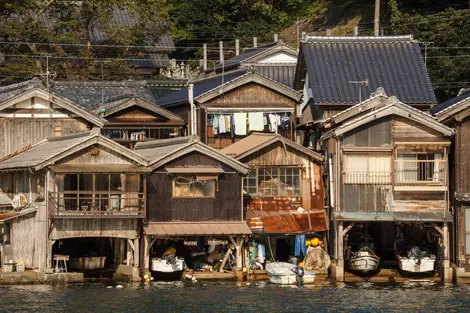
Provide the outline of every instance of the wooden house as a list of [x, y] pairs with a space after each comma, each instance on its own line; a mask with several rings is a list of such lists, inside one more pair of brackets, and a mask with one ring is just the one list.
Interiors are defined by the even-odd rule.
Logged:
[[252, 233], [244, 220], [242, 201], [242, 178], [248, 171], [248, 167], [240, 162], [217, 151], [204, 144], [195, 136], [185, 137], [137, 144], [135, 152], [149, 160], [149, 167], [152, 172], [148, 178], [147, 189], [147, 222], [144, 226], [144, 265], [147, 270], [150, 264], [149, 256], [161, 256], [162, 251], [157, 250], [171, 240], [176, 246], [177, 254], [185, 257], [187, 265], [192, 268], [192, 258], [187, 245], [183, 246], [184, 242], [197, 242], [197, 237], [203, 237], [206, 245], [212, 245], [213, 241], [231, 243], [235, 246], [237, 263], [237, 267], [242, 267], [241, 251], [244, 239]]
[[[184, 89], [168, 95], [160, 99], [160, 106], [178, 115], [191, 125], [191, 115], [195, 117], [195, 130], [201, 141], [216, 149], [222, 149], [247, 136], [254, 131], [278, 133], [285, 137], [295, 141], [296, 117], [296, 110], [302, 95], [287, 86], [251, 71], [238, 70], [198, 80], [192, 81], [192, 99], [189, 95], [190, 91]], [[194, 101], [194, 111], [191, 110], [191, 101]]]
[[329, 229], [325, 207], [323, 172], [322, 168], [324, 157], [320, 154], [298, 144], [277, 134], [254, 133], [230, 146], [223, 148], [221, 152], [236, 159], [249, 166], [251, 170], [245, 178], [243, 183], [245, 212], [247, 222], [255, 237], [261, 240], [267, 237], [269, 238], [274, 260], [283, 261], [289, 261], [289, 257], [294, 255], [294, 243], [295, 235], [321, 233]]
[[[53, 257], [57, 254], [70, 256], [70, 268], [84, 271], [82, 258], [91, 256], [101, 258], [98, 268], [113, 273], [119, 265], [123, 271], [138, 278], [140, 227], [145, 215], [147, 160], [139, 155], [100, 134], [100, 130], [96, 128], [90, 131], [56, 137], [50, 137], [0, 161], [0, 189], [12, 200], [18, 199], [15, 210], [29, 214], [7, 222], [10, 241], [3, 243], [3, 260], [24, 260], [27, 267], [39, 268], [40, 272], [52, 268]], [[125, 259], [127, 267], [122, 265]]]
[[125, 81], [121, 82], [115, 81], [98, 82], [88, 81], [55, 81], [52, 88], [54, 92], [84, 106], [89, 112], [105, 121], [101, 131], [103, 135], [133, 150], [136, 142], [160, 139], [165, 139], [183, 136], [186, 128], [185, 121], [178, 116], [158, 106], [152, 88], [159, 88], [145, 81]]
[[388, 92], [396, 96], [404, 103], [421, 110], [428, 110], [437, 103], [431, 83], [418, 42], [410, 36], [338, 37], [332, 36], [326, 37], [306, 36], [301, 44], [294, 83], [294, 90], [303, 91], [303, 100], [301, 105], [299, 127], [304, 130], [304, 145], [315, 145], [321, 135], [321, 121], [326, 119], [348, 108], [361, 102], [381, 86], [386, 86]]
[[393, 262], [397, 253], [394, 249], [397, 237], [407, 243], [424, 244], [438, 257], [443, 276], [446, 280], [450, 280], [452, 272], [449, 266], [449, 227], [453, 219], [449, 204], [449, 167], [448, 156], [453, 130], [437, 121], [430, 115], [400, 102], [396, 97], [388, 97], [381, 87], [370, 98], [326, 120], [324, 126], [328, 131], [323, 134], [321, 138], [328, 164], [329, 188], [329, 198], [332, 218], [334, 223], [335, 242], [336, 278], [342, 281], [344, 270], [344, 249], [350, 247], [354, 250], [363, 245], [371, 245], [385, 264]]
[[294, 79], [298, 54], [297, 50], [290, 47], [281, 41], [279, 41], [255, 47], [245, 49], [239, 54], [231, 57], [221, 63], [219, 62], [213, 67], [206, 70], [206, 74], [219, 74], [223, 72], [227, 73], [237, 69], [251, 69], [257, 73], [269, 78], [289, 87], [292, 87]]
[[33, 144], [47, 137], [64, 135], [89, 130], [93, 127], [103, 127], [106, 120], [89, 112], [84, 108], [78, 105], [64, 97], [58, 95], [47, 91], [37, 78], [22, 83], [0, 87], [0, 158], [20, 150], [28, 145]]
[[470, 148], [467, 146], [468, 133], [470, 126], [469, 112], [470, 96], [467, 89], [467, 93], [463, 93], [454, 98], [434, 107], [431, 111], [436, 117], [438, 121], [456, 129], [452, 147], [450, 180], [451, 186], [451, 199], [455, 218], [454, 229], [455, 251], [454, 262], [458, 267], [456, 275], [458, 280], [462, 278], [469, 277], [470, 273], [470, 204], [469, 159]]

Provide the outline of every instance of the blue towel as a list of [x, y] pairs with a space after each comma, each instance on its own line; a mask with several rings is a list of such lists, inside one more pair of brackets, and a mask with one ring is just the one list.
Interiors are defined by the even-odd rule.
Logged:
[[307, 251], [306, 242], [306, 236], [304, 235], [296, 235], [295, 244], [295, 256], [306, 256], [306, 249]]

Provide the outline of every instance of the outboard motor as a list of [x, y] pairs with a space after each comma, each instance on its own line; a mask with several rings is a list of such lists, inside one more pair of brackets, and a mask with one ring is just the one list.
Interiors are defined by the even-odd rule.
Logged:
[[294, 272], [296, 276], [296, 279], [298, 287], [301, 287], [303, 283], [303, 278], [305, 271], [304, 273], [304, 268], [299, 266], [297, 266], [294, 268]]

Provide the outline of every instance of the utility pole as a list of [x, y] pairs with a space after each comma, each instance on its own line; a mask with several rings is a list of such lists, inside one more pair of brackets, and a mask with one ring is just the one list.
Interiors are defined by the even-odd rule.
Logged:
[[203, 44], [203, 70], [206, 71], [207, 69], [207, 44]]
[[299, 20], [297, 17], [296, 28], [296, 33], [297, 41], [297, 45], [300, 49], [300, 40], [301, 42], [300, 33]]
[[374, 36], [379, 36], [379, 32], [380, 14], [380, 0], [375, 0], [375, 8], [374, 25]]
[[223, 64], [224, 62], [224, 56], [223, 45], [223, 41], [219, 41], [219, 55], [220, 63]]
[[240, 53], [240, 46], [239, 39], [236, 39], [235, 42], [235, 53], [237, 57]]

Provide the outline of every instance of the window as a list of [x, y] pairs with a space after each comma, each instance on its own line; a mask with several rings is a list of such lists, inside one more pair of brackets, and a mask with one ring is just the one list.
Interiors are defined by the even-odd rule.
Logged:
[[396, 162], [396, 180], [397, 184], [443, 184], [445, 177], [445, 160], [441, 160], [441, 153], [415, 153], [411, 152], [401, 153], [399, 151]]
[[216, 186], [217, 176], [178, 176], [173, 179], [173, 197], [182, 198], [211, 198], [215, 197]]
[[383, 153], [382, 154], [372, 153], [368, 154], [362, 153], [349, 153], [344, 155], [343, 172], [344, 184], [391, 184], [391, 171], [390, 167], [391, 159], [391, 155]]
[[268, 167], [270, 168], [257, 168], [252, 170], [244, 180], [244, 190], [246, 194], [270, 197], [283, 196], [301, 196], [300, 174], [301, 172], [299, 168]]

